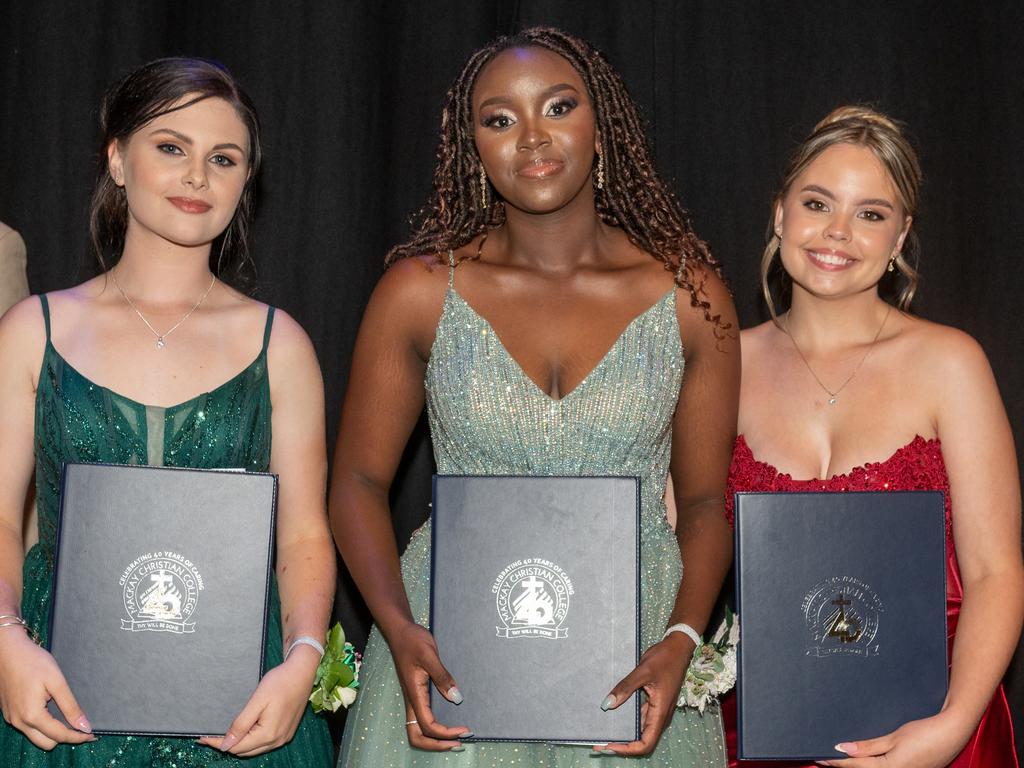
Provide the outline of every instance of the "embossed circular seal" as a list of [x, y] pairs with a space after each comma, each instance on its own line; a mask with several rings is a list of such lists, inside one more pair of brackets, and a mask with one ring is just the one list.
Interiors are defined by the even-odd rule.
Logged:
[[817, 583], [805, 594], [801, 606], [805, 621], [809, 642], [806, 648], [806, 655], [822, 657], [838, 654], [872, 656], [880, 653], [880, 616], [885, 609], [880, 597], [868, 584], [852, 576], [832, 576]]
[[193, 562], [179, 553], [168, 551], [158, 551], [139, 556], [124, 568], [119, 581], [128, 618], [121, 618], [121, 629], [129, 631], [158, 631], [179, 634], [194, 633], [196, 624], [190, 620], [196, 610], [200, 591], [204, 589], [203, 577]]
[[495, 596], [497, 614], [501, 623], [496, 629], [498, 637], [513, 638], [529, 637], [552, 639], [566, 638], [569, 628], [564, 626], [574, 589], [571, 579], [559, 565], [543, 558], [526, 558], [512, 562], [500, 571], [492, 586], [492, 592]]

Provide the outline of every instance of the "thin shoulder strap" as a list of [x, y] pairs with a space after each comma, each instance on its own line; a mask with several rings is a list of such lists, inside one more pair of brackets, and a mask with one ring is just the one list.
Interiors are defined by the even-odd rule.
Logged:
[[45, 327], [46, 340], [48, 344], [51, 339], [51, 326], [47, 295], [41, 293], [39, 296]]
[[266, 354], [268, 347], [271, 334], [275, 309], [273, 306], [268, 306], [263, 342], [262, 354]]
[[453, 249], [448, 249], [449, 276], [448, 285], [450, 289], [454, 288], [455, 259]]

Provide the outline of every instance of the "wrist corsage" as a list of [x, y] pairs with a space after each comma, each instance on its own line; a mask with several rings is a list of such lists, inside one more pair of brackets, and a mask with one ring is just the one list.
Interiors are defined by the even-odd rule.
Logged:
[[359, 683], [358, 677], [361, 664], [361, 656], [355, 650], [351, 643], [346, 642], [345, 635], [340, 623], [336, 623], [327, 634], [324, 654], [317, 668], [313, 689], [309, 699], [315, 713], [336, 712], [341, 707], [348, 708], [355, 700]]
[[709, 642], [702, 642], [695, 647], [677, 703], [678, 708], [686, 706], [698, 709], [702, 713], [712, 698], [716, 698], [731, 689], [736, 681], [736, 648], [739, 637], [739, 617], [727, 609], [725, 619]]

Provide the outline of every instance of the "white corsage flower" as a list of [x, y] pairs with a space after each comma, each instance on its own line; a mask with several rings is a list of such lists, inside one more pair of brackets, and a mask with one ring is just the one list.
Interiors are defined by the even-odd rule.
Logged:
[[702, 714], [712, 698], [716, 699], [734, 686], [737, 674], [736, 659], [736, 649], [739, 638], [739, 625], [738, 616], [727, 610], [725, 619], [709, 642], [701, 642], [694, 650], [677, 703], [678, 708], [686, 706], [698, 709]]

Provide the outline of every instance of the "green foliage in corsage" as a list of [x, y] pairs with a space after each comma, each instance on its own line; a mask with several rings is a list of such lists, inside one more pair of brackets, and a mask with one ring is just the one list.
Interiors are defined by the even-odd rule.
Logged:
[[739, 624], [738, 617], [727, 609], [725, 619], [716, 632], [711, 641], [698, 644], [694, 651], [677, 703], [677, 707], [690, 706], [703, 712], [710, 701], [731, 689], [736, 681], [736, 648], [739, 637]]
[[361, 664], [361, 658], [352, 645], [345, 640], [345, 635], [340, 623], [336, 623], [328, 633], [325, 645], [325, 652], [318, 666], [312, 692], [309, 698], [315, 713], [334, 712], [343, 706], [347, 708], [354, 702], [359, 684], [358, 675]]

